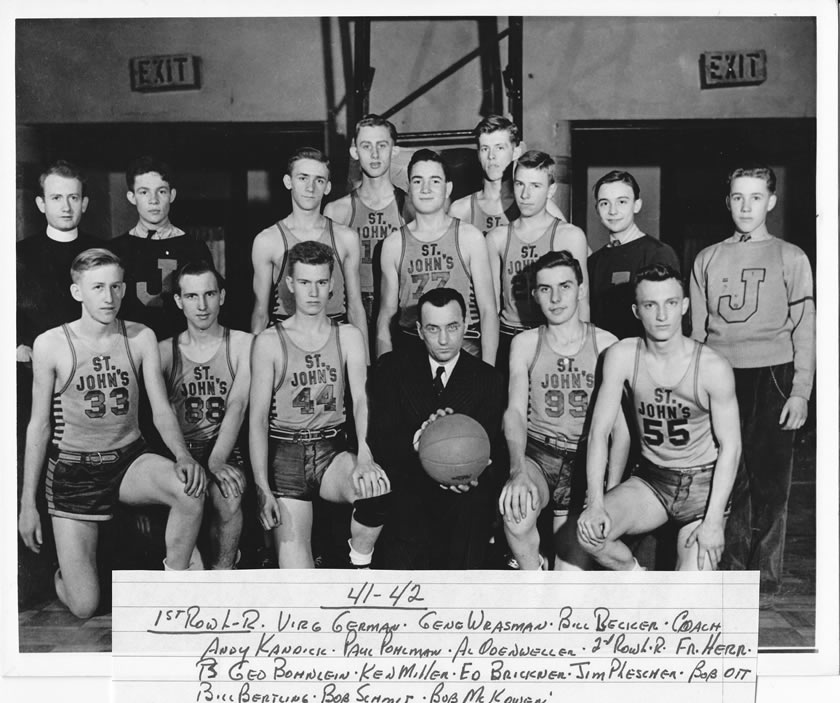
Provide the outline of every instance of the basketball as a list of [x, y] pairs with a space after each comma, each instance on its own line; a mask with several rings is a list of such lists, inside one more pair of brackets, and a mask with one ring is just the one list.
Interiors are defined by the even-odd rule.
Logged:
[[426, 473], [435, 481], [444, 485], [457, 485], [466, 484], [479, 477], [488, 464], [490, 456], [490, 443], [486, 432], [479, 422], [464, 414], [450, 414], [442, 417], [432, 422], [421, 434], [419, 444], [419, 458]]

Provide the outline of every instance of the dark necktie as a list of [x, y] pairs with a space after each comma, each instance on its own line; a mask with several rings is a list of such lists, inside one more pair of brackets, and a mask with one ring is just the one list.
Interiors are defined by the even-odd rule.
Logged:
[[156, 234], [158, 230], [154, 230], [151, 229], [147, 230], [147, 238], [149, 239], [153, 239]]
[[742, 234], [739, 239], [739, 242], [746, 242], [750, 240], [751, 238], [751, 234]]
[[440, 396], [443, 392], [444, 388], [443, 379], [443, 375], [445, 371], [445, 367], [439, 365], [436, 370], [436, 374], [433, 382], [433, 386], [436, 396]]

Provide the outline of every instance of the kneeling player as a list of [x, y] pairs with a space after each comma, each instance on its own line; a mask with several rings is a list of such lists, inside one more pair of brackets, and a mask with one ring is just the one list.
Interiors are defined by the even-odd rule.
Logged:
[[[599, 353], [617, 341], [613, 335], [579, 319], [579, 305], [585, 294], [581, 264], [568, 250], [544, 253], [534, 264], [535, 286], [532, 293], [546, 320], [540, 327], [522, 332], [513, 339], [510, 358], [509, 402], [504, 418], [504, 429], [510, 456], [510, 477], [500, 494], [499, 507], [504, 520], [505, 535], [520, 569], [545, 568], [545, 560], [539, 553], [538, 515], [550, 503], [554, 511], [555, 570], [573, 570], [587, 567], [590, 561], [577, 542], [574, 519], [569, 520], [570, 510], [575, 516], [582, 508], [585, 483], [583, 470], [584, 428], [591, 397], [594, 393]], [[610, 456], [609, 487], [620, 481], [629, 449], [629, 435], [621, 413], [616, 415]]]
[[[99, 524], [112, 518], [117, 501], [132, 505], [158, 504], [168, 507], [165, 568], [188, 569], [202, 517], [205, 482], [204, 470], [191, 458], [166, 397], [154, 332], [140, 324], [116, 319], [125, 289], [121, 260], [105, 249], [88, 249], [77, 256], [71, 267], [73, 297], [83, 305], [80, 319], [45, 332], [35, 340], [33, 355], [33, 406], [27, 432], [19, 531], [25, 544], [37, 554], [42, 546], [42, 528], [35, 500], [45, 457], [49, 458], [46, 481], [47, 504], [54, 532], [59, 565], [55, 578], [56, 595], [76, 616], [83, 618], [92, 616], [98, 607], [100, 591], [96, 563]], [[137, 414], [141, 373], [160, 435], [177, 460], [173, 461], [149, 452], [139, 430]], [[51, 409], [54, 422], [51, 445]]]
[[[280, 568], [313, 568], [312, 543], [312, 501], [317, 495], [330, 502], [354, 504], [350, 529], [350, 563], [358, 567], [369, 566], [377, 537], [383, 525], [390, 485], [385, 472], [374, 463], [367, 443], [366, 353], [363, 337], [355, 326], [333, 323], [325, 314], [332, 287], [333, 252], [328, 246], [315, 242], [302, 242], [291, 248], [286, 283], [294, 298], [295, 314], [261, 333], [255, 341], [252, 360], [251, 407], [249, 429], [250, 449], [263, 529], [272, 530]], [[353, 400], [353, 414], [358, 440], [358, 455], [346, 451], [344, 393], [348, 382]]]
[[[630, 550], [620, 539], [624, 535], [645, 534], [670, 521], [678, 525], [677, 570], [715, 570], [724, 545], [725, 512], [741, 450], [738, 409], [732, 368], [720, 354], [682, 334], [682, 317], [689, 306], [678, 273], [668, 266], [657, 264], [641, 269], [634, 278], [635, 301], [632, 312], [642, 323], [645, 338], [628, 338], [611, 347], [605, 355], [603, 377], [590, 428], [587, 464], [588, 504], [577, 524], [580, 543], [604, 567], [615, 570], [640, 569]], [[641, 440], [642, 462], [633, 477], [604, 494], [602, 488], [610, 426], [619, 411], [624, 387], [629, 390]]]
[[176, 276], [175, 301], [187, 320], [187, 331], [160, 343], [159, 348], [170, 401], [192, 456], [209, 471], [208, 493], [210, 501], [208, 506], [209, 538], [205, 560], [212, 569], [229, 569], [234, 566], [242, 525], [241, 500], [247, 484], [241, 455], [236, 443], [247, 406], [250, 382], [250, 355], [252, 334], [223, 327], [217, 322], [225, 294], [223, 279], [208, 262], [186, 264]]

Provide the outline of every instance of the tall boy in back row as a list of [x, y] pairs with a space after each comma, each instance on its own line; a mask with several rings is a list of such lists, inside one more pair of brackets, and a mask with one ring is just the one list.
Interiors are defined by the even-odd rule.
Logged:
[[781, 586], [787, 506], [791, 483], [795, 432], [806, 421], [815, 368], [815, 308], [812, 274], [808, 258], [799, 247], [769, 234], [765, 220], [777, 203], [775, 172], [764, 165], [735, 169], [728, 175], [729, 191], [726, 200], [736, 231], [728, 238], [701, 251], [695, 259], [690, 285], [693, 337], [720, 352], [734, 368], [743, 439], [743, 456], [733, 493], [732, 513], [728, 524], [723, 569], [759, 569], [762, 604], [769, 605]]

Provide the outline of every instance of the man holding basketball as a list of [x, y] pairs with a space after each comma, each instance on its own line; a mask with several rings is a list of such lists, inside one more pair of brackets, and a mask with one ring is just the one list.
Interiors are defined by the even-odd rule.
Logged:
[[[585, 490], [584, 456], [585, 444], [584, 426], [595, 391], [596, 370], [600, 352], [616, 342], [616, 336], [579, 319], [579, 306], [585, 295], [581, 263], [567, 250], [544, 253], [534, 264], [535, 285], [532, 294], [546, 320], [540, 327], [521, 332], [513, 339], [510, 358], [509, 401], [504, 417], [504, 431], [510, 455], [510, 477], [501, 493], [498, 505], [504, 521], [505, 536], [520, 569], [545, 569], [548, 563], [539, 553], [538, 515], [550, 504], [554, 512], [553, 531], [555, 535], [555, 570], [576, 570], [588, 567], [589, 559], [578, 543], [575, 532], [576, 517], [582, 509]], [[617, 413], [612, 431], [607, 476], [608, 489], [620, 482], [629, 449], [629, 435], [622, 413]]]
[[[321, 242], [303, 241], [291, 247], [285, 284], [293, 297], [295, 314], [258, 334], [252, 353], [252, 378], [250, 396], [249, 443], [262, 527], [271, 531], [280, 568], [314, 568], [311, 541], [314, 498], [318, 496], [327, 501], [354, 505], [350, 523], [349, 558], [353, 567], [368, 567], [385, 517], [390, 488], [386, 474], [374, 462], [367, 444], [368, 416], [366, 389], [366, 347], [362, 332], [353, 325], [336, 323], [327, 317], [327, 306], [333, 287], [334, 252]], [[358, 441], [357, 453], [348, 452], [344, 429], [346, 418], [344, 400], [347, 383], [353, 397], [353, 414]]]
[[410, 347], [385, 354], [379, 359], [373, 380], [371, 442], [375, 458], [388, 474], [394, 493], [394, 511], [384, 530], [377, 554], [377, 564], [390, 569], [458, 569], [483, 568], [493, 518], [494, 484], [491, 465], [473, 484], [452, 487], [441, 486], [424, 472], [417, 451], [423, 430], [437, 418], [449, 412], [466, 414], [479, 422], [486, 431], [495, 455], [498, 448], [504, 393], [502, 377], [494, 368], [462, 350], [467, 305], [459, 292], [449, 288], [436, 288], [425, 293], [418, 301], [417, 333], [424, 343], [422, 348]]
[[[634, 277], [635, 302], [632, 309], [644, 328], [644, 338], [629, 338], [616, 343], [605, 354], [603, 376], [588, 436], [587, 476], [588, 480], [587, 506], [577, 522], [580, 544], [604, 567], [615, 570], [637, 570], [641, 568], [621, 536], [647, 533], [670, 521], [677, 526], [677, 570], [715, 570], [723, 550], [725, 514], [741, 450], [738, 408], [732, 367], [720, 354], [682, 334], [682, 318], [689, 306], [678, 271], [661, 263], [640, 269]], [[632, 477], [603, 494], [610, 431], [620, 408], [627, 387], [641, 438], [641, 463]]]

